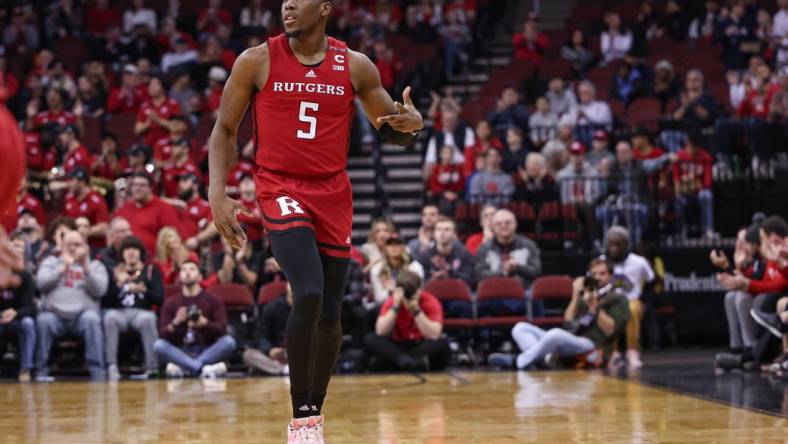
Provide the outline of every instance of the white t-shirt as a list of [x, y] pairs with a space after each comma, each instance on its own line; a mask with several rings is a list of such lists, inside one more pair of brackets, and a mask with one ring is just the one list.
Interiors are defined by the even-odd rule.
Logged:
[[[466, 127], [465, 134], [465, 139], [460, 145], [454, 139], [454, 131], [443, 131], [444, 139], [443, 144], [453, 146], [456, 148], [454, 151], [453, 163], [458, 164], [462, 164], [464, 161], [464, 149], [475, 144], [475, 136], [473, 131], [470, 127]], [[427, 150], [425, 157], [425, 163], [438, 163], [440, 148], [436, 146], [436, 138], [434, 136], [429, 139]]]
[[630, 252], [623, 262], [614, 264], [614, 283], [617, 288], [621, 288], [624, 292], [629, 300], [636, 300], [640, 298], [645, 284], [651, 282], [655, 279], [655, 274], [649, 262], [643, 257]]
[[788, 32], [788, 9], [780, 9], [775, 15], [773, 21], [773, 33], [774, 37], [779, 38], [785, 37]]

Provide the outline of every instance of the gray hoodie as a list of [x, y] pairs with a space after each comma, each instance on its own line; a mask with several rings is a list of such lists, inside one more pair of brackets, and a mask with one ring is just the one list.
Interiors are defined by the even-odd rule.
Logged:
[[542, 269], [539, 247], [533, 241], [521, 235], [516, 235], [512, 243], [505, 246], [501, 245], [494, 238], [482, 244], [476, 254], [475, 276], [478, 282], [489, 277], [503, 276], [502, 263], [502, 256], [507, 253], [517, 264], [511, 276], [520, 278], [526, 289], [534, 279], [541, 275]]
[[106, 292], [108, 285], [108, 274], [103, 264], [97, 260], [89, 261], [87, 273], [80, 264], [73, 264], [63, 272], [59, 271], [64, 266], [62, 257], [53, 255], [44, 259], [40, 266], [36, 275], [36, 284], [42, 294], [42, 299], [39, 308], [43, 311], [50, 311], [63, 318], [72, 319], [87, 310], [98, 310], [100, 306], [99, 302]]

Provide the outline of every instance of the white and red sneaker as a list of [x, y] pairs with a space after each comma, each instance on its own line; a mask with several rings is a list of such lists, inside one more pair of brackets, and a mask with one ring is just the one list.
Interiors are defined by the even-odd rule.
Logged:
[[288, 444], [324, 444], [323, 433], [323, 415], [297, 419], [292, 419], [288, 426]]

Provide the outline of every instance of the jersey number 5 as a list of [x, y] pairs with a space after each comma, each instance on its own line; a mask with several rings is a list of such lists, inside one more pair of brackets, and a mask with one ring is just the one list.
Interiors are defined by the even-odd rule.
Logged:
[[315, 139], [316, 135], [317, 116], [307, 115], [307, 109], [316, 113], [319, 109], [319, 104], [311, 102], [301, 102], [300, 105], [299, 119], [301, 122], [308, 123], [309, 127], [308, 131], [304, 131], [300, 129], [297, 132], [297, 138], [302, 139]]

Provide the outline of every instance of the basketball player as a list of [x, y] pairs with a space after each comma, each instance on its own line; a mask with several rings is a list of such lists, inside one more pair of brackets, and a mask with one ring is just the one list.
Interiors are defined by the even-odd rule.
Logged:
[[[21, 182], [25, 173], [25, 156], [23, 135], [15, 118], [4, 105], [7, 93], [4, 76], [0, 72], [0, 158], [4, 159], [0, 165], [0, 219], [16, 218], [16, 199]], [[11, 266], [18, 270], [24, 268], [22, 260], [12, 249], [11, 244], [3, 227], [0, 224], [0, 286], [5, 287], [11, 274]]]
[[385, 142], [401, 145], [409, 144], [423, 127], [422, 118], [410, 99], [410, 87], [404, 90], [402, 103], [395, 103], [383, 88], [376, 68], [366, 56], [348, 49], [346, 44], [325, 35], [326, 26], [333, 9], [330, 0], [284, 0], [281, 7], [285, 33], [242, 53], [236, 62], [223, 92], [217, 120], [209, 142], [209, 199], [218, 232], [236, 249], [247, 240], [234, 215], [238, 212], [249, 213], [245, 206], [224, 194], [227, 175], [234, 158], [238, 127], [251, 101], [257, 162], [256, 192], [273, 253], [292, 287], [294, 299], [286, 330], [286, 344], [290, 373], [293, 418], [288, 427], [288, 442], [323, 442], [321, 411], [329, 380], [337, 359], [341, 341], [340, 308], [348, 268], [352, 219], [352, 191], [345, 169], [354, 96], [359, 97], [371, 122]]

